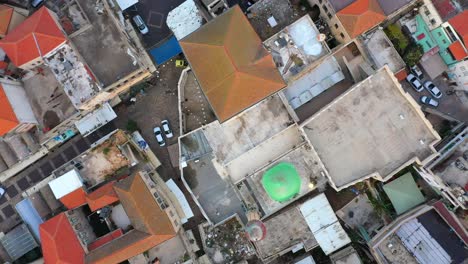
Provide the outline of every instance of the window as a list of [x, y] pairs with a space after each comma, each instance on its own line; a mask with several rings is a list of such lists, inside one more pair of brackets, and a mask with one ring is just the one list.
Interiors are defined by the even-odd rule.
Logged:
[[442, 35], [442, 34], [439, 30], [438, 35], [440, 38]]
[[329, 13], [327, 13], [328, 18], [331, 19], [332, 17], [333, 16]]
[[322, 4], [323, 0], [319, 0], [319, 3]]
[[444, 39], [441, 41], [445, 44], [447, 44], [447, 41]]
[[338, 29], [340, 27], [336, 24], [334, 24], [335, 28]]
[[328, 12], [328, 8], [324, 5], [322, 5], [323, 10], [326, 12]]
[[345, 37], [343, 33], [340, 33], [341, 38], [344, 39]]

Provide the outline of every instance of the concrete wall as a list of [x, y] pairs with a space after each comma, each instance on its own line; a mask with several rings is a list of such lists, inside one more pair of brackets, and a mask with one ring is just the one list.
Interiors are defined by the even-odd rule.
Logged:
[[25, 92], [25, 91], [20, 82], [15, 81], [2, 78], [0, 79], [0, 83], [15, 113], [17, 118], [20, 123], [29, 123], [38, 124], [30, 104]]

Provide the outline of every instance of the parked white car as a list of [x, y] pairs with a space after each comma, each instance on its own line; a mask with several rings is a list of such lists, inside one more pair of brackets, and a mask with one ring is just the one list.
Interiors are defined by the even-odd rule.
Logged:
[[415, 75], [417, 78], [421, 79], [423, 78], [423, 74], [419, 67], [416, 65], [412, 66], [410, 69], [411, 73]]
[[164, 120], [161, 122], [162, 128], [166, 137], [167, 138], [171, 138], [173, 137], [173, 133], [170, 127], [168, 120]]
[[156, 139], [158, 143], [161, 147], [165, 146], [165, 142], [163, 137], [162, 134], [161, 130], [159, 126], [158, 126], [154, 128], [153, 131], [155, 135]]
[[424, 86], [431, 94], [433, 96], [436, 98], [441, 98], [442, 96], [442, 94], [439, 88], [434, 85], [431, 81], [426, 81], [424, 84]]
[[408, 74], [408, 77], [407, 75], [406, 79], [417, 92], [421, 92], [423, 90], [423, 86], [421, 82], [416, 76], [412, 74]]
[[436, 107], [440, 104], [439, 103], [438, 101], [427, 96], [422, 96], [420, 99], [421, 103], [422, 103], [429, 106]]
[[140, 33], [144, 35], [148, 33], [149, 31], [148, 27], [146, 25], [140, 15], [137, 15], [132, 18], [134, 23], [135, 23], [136, 27], [139, 29]]

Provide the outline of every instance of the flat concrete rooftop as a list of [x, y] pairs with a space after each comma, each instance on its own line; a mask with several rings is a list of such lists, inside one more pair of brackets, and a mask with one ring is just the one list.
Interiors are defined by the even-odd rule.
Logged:
[[378, 29], [368, 34], [363, 42], [364, 46], [366, 47], [374, 62], [378, 67], [382, 67], [387, 64], [394, 74], [407, 66], [391, 42], [386, 35], [383, 30]]
[[91, 70], [96, 76], [97, 80], [101, 82], [103, 87], [109, 86], [120, 79], [139, 69], [139, 64], [133, 65], [134, 59], [127, 52], [131, 50], [128, 41], [121, 31], [116, 25], [112, 19], [110, 14], [106, 12], [100, 15], [96, 11], [96, 5], [94, 1], [80, 0], [76, 0], [91, 23], [91, 27], [76, 35], [72, 36], [71, 40], [84, 60], [89, 66]]
[[216, 157], [221, 164], [225, 164], [231, 161], [257, 146], [294, 123], [292, 119], [278, 95], [273, 95], [238, 115], [221, 124], [217, 120], [203, 128], [203, 132], [215, 154]]
[[36, 74], [32, 72], [29, 73], [22, 79], [27, 96], [30, 101], [33, 112], [40, 125], [40, 128], [45, 131], [52, 129], [77, 112], [76, 109], [70, 100], [63, 87], [57, 80], [54, 74], [48, 66], [42, 64], [40, 73]]
[[287, 253], [283, 251], [290, 250], [299, 243], [303, 243], [306, 250], [309, 250], [318, 246], [318, 244], [314, 237], [305, 220], [298, 208], [293, 207], [264, 221], [265, 226], [267, 230], [267, 236], [262, 240], [254, 243], [257, 249], [258, 255], [262, 260], [266, 261], [271, 260], [282, 254]]
[[331, 183], [336, 189], [341, 189], [369, 177], [374, 177], [380, 180], [386, 180], [404, 167], [414, 162], [425, 164], [436, 152], [433, 146], [440, 138], [426, 119], [418, 105], [411, 96], [405, 93], [386, 65], [372, 76], [357, 84], [303, 123], [304, 130], [312, 145], [328, 171]]

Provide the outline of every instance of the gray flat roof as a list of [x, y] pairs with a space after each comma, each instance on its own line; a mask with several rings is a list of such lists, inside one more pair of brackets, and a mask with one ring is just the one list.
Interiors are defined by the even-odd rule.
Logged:
[[278, 95], [273, 95], [232, 118], [221, 124], [217, 121], [211, 123], [202, 129], [207, 139], [217, 158], [221, 164], [225, 164], [235, 159], [251, 149], [252, 149], [294, 123], [294, 122]]
[[332, 185], [337, 189], [343, 188], [365, 178], [374, 177], [383, 180], [393, 175], [402, 168], [414, 162], [426, 163], [436, 151], [433, 146], [440, 138], [424, 116], [419, 106], [401, 87], [386, 65], [372, 76], [357, 84], [339, 97], [319, 112], [304, 122], [303, 127], [307, 136], [329, 173]]

